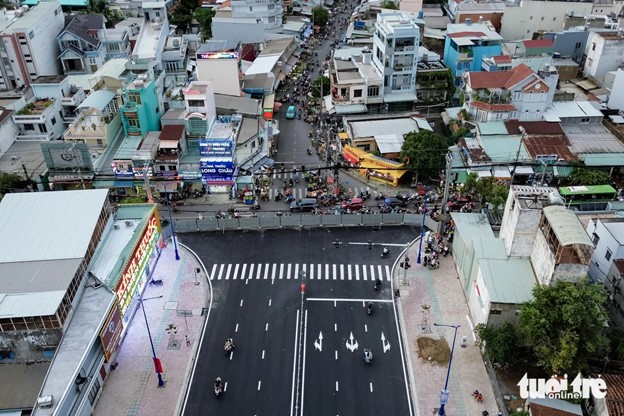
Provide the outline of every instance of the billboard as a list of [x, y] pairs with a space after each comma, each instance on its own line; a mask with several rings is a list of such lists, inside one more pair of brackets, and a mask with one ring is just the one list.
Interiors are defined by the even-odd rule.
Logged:
[[224, 162], [204, 161], [200, 161], [200, 169], [204, 178], [209, 177], [216, 177], [233, 176], [235, 167], [233, 162]]
[[99, 335], [104, 351], [106, 362], [110, 362], [110, 358], [117, 348], [119, 344], [123, 327], [122, 322], [122, 317], [118, 307], [118, 303], [116, 301], [108, 316], [106, 321], [101, 330]]
[[231, 158], [233, 154], [233, 141], [229, 139], [200, 139], [199, 142], [200, 152], [200, 156], [203, 157], [228, 158]]

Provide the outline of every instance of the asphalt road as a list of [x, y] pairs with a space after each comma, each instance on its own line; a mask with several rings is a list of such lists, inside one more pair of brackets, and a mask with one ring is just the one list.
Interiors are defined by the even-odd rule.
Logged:
[[[420, 233], [415, 227], [387, 227], [377, 231], [364, 228], [299, 230], [269, 230], [254, 232], [200, 233], [184, 234], [179, 240], [197, 252], [212, 278], [213, 302], [188, 397], [185, 415], [362, 415], [379, 413], [411, 415], [406, 378], [406, 369], [401, 348], [390, 279], [391, 266], [402, 247], [390, 246], [391, 256], [381, 259], [381, 245], [407, 243]], [[224, 395], [216, 399], [211, 386], [218, 375], [227, 383]], [[228, 336], [233, 338], [237, 347], [231, 357], [224, 356], [223, 343]], [[371, 348], [375, 356], [373, 364], [367, 367], [362, 360], [363, 348]], [[302, 271], [305, 271], [305, 296], [300, 295]], [[368, 316], [365, 305], [370, 301], [374, 302], [374, 313]], [[382, 277], [382, 290], [374, 291], [374, 280]], [[366, 244], [369, 239], [377, 245], [370, 251]], [[336, 240], [342, 242], [339, 249], [333, 245]]]

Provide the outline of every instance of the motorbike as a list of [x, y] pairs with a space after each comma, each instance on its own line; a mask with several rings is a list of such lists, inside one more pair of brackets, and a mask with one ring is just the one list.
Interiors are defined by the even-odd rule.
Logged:
[[377, 195], [375, 197], [375, 201], [379, 201], [387, 199], [386, 198], [386, 196], [382, 193], [377, 193]]
[[365, 200], [369, 199], [371, 195], [369, 191], [365, 191], [367, 192], [360, 192], [360, 193], [359, 197], [363, 200]]
[[307, 152], [307, 154], [310, 155], [312, 155], [312, 153], [310, 149], [308, 147]]
[[387, 247], [384, 247], [383, 252], [382, 250], [381, 257], [383, 258], [387, 257], [389, 253], [389, 251]]
[[250, 206], [250, 210], [254, 211], [255, 210], [259, 210], [261, 209], [261, 205], [257, 202], [255, 202]]
[[223, 392], [223, 387], [222, 382], [220, 377], [219, 377], [215, 380], [214, 385], [214, 392], [216, 397], [218, 398]]
[[221, 211], [218, 211], [216, 215], [215, 216], [216, 219], [223, 219], [227, 218], [227, 215]]
[[274, 199], [275, 201], [279, 201], [284, 198], [284, 195], [280, 192], [279, 192], [275, 195]]
[[437, 259], [433, 259], [429, 262], [428, 266], [430, 270], [431, 270], [439, 268], [440, 263], [439, 262]]
[[449, 253], [449, 247], [445, 245], [442, 251], [443, 256], [446, 257]]
[[164, 283], [162, 279], [157, 279], [152, 278], [149, 282], [150, 285], [162, 286]]
[[291, 194], [292, 195], [288, 195], [285, 199], [285, 203], [287, 203], [287, 204], [292, 202], [296, 200], [296, 198]]
[[372, 314], [373, 310], [373, 303], [371, 302], [369, 302], [367, 309], [367, 314], [370, 315]]
[[381, 280], [378, 278], [375, 283], [374, 289], [377, 291], [381, 288]]
[[233, 342], [231, 338], [228, 338], [225, 343], [224, 346], [224, 352], [226, 356], [230, 355], [233, 351], [234, 350], [234, 346]]
[[373, 358], [373, 354], [371, 350], [369, 349], [364, 349], [364, 362], [368, 365], [372, 364]]

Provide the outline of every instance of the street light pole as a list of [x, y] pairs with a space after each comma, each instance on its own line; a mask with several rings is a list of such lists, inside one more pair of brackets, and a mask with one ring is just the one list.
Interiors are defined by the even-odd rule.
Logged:
[[176, 260], [180, 260], [175, 233], [175, 229], [174, 224], [172, 217], [170, 201], [169, 194], [166, 189], [166, 185], [165, 183], [164, 188], [165, 192], [169, 218], [172, 231], [172, 237], [174, 244], [175, 258]]
[[424, 231], [425, 229], [425, 217], [427, 213], [426, 196], [425, 194], [422, 222], [421, 225], [421, 232], [419, 244], [419, 249], [417, 259], [417, 264], [421, 264], [421, 260], [422, 246], [425, 233]]
[[446, 377], [444, 389], [441, 391], [440, 400], [440, 408], [438, 414], [440, 416], [445, 415], [445, 406], [448, 402], [449, 395], [448, 386], [454, 350], [457, 332], [461, 325], [449, 325], [433, 323], [435, 327], [448, 327], [454, 329], [454, 336], [452, 346]]
[[138, 300], [140, 303], [144, 318], [151, 347], [154, 366], [158, 379], [158, 387], [161, 388], [165, 387], [165, 382], [162, 377], [162, 366], [159, 359], [157, 358], [155, 349], [154, 344], [152, 338], [150, 329], [143, 303], [144, 301], [153, 299], [162, 298], [162, 294], [160, 296], [143, 299], [138, 295]]

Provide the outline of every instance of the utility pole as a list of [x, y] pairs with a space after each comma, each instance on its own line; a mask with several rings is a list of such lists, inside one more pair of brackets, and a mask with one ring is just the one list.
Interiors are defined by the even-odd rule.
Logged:
[[148, 203], [152, 203], [154, 202], [152, 193], [151, 192], [149, 180], [149, 170], [151, 165], [151, 161], [147, 161], [146, 165], [144, 167], [143, 171], [145, 188], [146, 190], [146, 194], [148, 198]]
[[519, 157], [523, 142], [524, 139], [526, 135], [526, 131], [523, 126], [518, 126], [519, 131], [521, 132], [521, 136], [517, 152], [516, 154], [514, 166], [511, 175], [511, 185], [513, 185], [513, 183], [515, 176], [516, 169], [519, 162]]
[[451, 152], [448, 152], [445, 157], [446, 161], [446, 168], [445, 179], [444, 190], [441, 209], [443, 214], [442, 218], [445, 220], [438, 222], [438, 228], [437, 233], [441, 236], [443, 229], [443, 223], [447, 220], [446, 215], [446, 205], [448, 201], [450, 187], [451, 177], [451, 166], [453, 157]]

